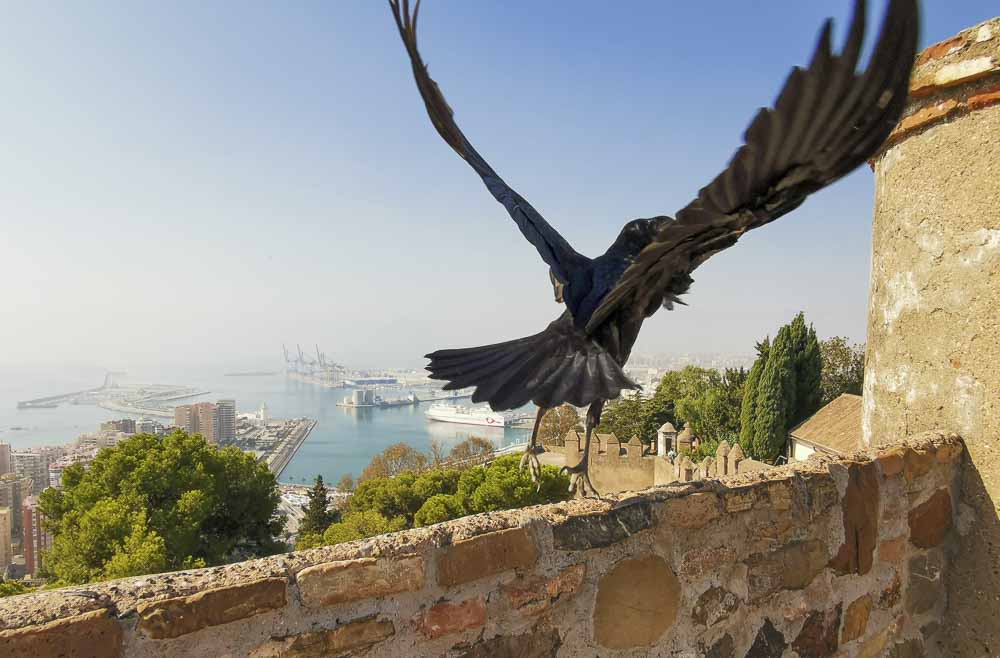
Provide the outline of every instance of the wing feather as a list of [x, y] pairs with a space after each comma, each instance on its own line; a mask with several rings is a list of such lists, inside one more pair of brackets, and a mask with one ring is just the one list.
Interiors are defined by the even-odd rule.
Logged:
[[735, 154], [726, 170], [700, 191], [697, 198], [677, 213], [676, 220], [665, 225], [640, 252], [586, 321], [587, 333], [592, 333], [620, 307], [657, 308], [656, 302], [684, 292], [691, 279], [686, 275], [712, 255], [734, 244], [744, 232], [771, 222], [797, 207], [812, 193], [837, 180], [866, 161], [886, 139], [902, 113], [916, 51], [919, 28], [917, 0], [890, 0], [873, 54], [864, 72], [856, 73], [865, 30], [866, 1], [856, 0], [851, 26], [841, 53], [833, 55], [830, 48], [831, 22], [825, 22], [808, 69], [793, 68], [777, 98], [773, 109], [760, 109], [744, 134], [745, 143]]
[[410, 59], [415, 80], [429, 116], [436, 130], [452, 149], [474, 169], [494, 198], [504, 206], [524, 236], [536, 249], [543, 260], [563, 285], [569, 283], [572, 269], [590, 260], [576, 252], [566, 240], [522, 197], [501, 178], [470, 143], [454, 121], [453, 113], [436, 82], [431, 78], [417, 47], [416, 27], [420, 4], [417, 0], [411, 13], [409, 0], [388, 0], [401, 37]]

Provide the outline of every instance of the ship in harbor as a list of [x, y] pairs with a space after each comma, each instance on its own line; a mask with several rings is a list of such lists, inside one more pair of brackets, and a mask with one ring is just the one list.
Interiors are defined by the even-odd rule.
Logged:
[[506, 427], [514, 422], [513, 416], [493, 411], [486, 407], [469, 407], [443, 403], [432, 404], [425, 414], [428, 420], [433, 421], [495, 427]]

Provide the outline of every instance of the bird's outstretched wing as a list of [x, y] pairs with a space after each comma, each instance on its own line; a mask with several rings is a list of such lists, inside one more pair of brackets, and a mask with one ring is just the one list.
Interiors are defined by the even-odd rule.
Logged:
[[761, 109], [745, 132], [745, 144], [735, 154], [726, 170], [700, 191], [697, 198], [677, 213], [676, 220], [663, 226], [629, 266], [586, 321], [587, 332], [594, 332], [618, 307], [637, 305], [651, 315], [660, 303], [688, 286], [689, 273], [713, 254], [735, 243], [744, 232], [768, 223], [799, 206], [807, 196], [847, 174], [871, 157], [896, 125], [904, 107], [918, 39], [918, 0], [891, 0], [867, 70], [856, 73], [865, 30], [865, 0], [856, 0], [852, 22], [844, 48], [839, 54], [831, 54], [831, 20], [826, 21], [808, 69], [793, 68], [772, 109]]
[[411, 61], [414, 77], [432, 123], [441, 136], [479, 175], [492, 195], [505, 207], [526, 239], [533, 244], [554, 275], [564, 284], [569, 282], [569, 273], [574, 265], [589, 260], [574, 250], [564, 238], [521, 196], [504, 182], [501, 178], [473, 147], [455, 123], [452, 111], [436, 83], [429, 75], [417, 47], [416, 29], [420, 0], [416, 1], [411, 14], [409, 0], [389, 0], [398, 29]]

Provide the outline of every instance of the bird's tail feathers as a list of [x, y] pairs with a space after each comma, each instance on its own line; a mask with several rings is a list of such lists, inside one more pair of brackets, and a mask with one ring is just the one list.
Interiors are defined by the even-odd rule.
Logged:
[[549, 408], [568, 403], [581, 408], [595, 401], [618, 398], [622, 389], [635, 389], [639, 386], [628, 378], [613, 357], [593, 341], [580, 335], [567, 340], [566, 329], [557, 322], [541, 333], [520, 339], [480, 347], [440, 350], [427, 355], [431, 362], [427, 366], [431, 379], [447, 380], [446, 390], [475, 387], [472, 402], [488, 402], [495, 411], [519, 408], [531, 401], [540, 407]]

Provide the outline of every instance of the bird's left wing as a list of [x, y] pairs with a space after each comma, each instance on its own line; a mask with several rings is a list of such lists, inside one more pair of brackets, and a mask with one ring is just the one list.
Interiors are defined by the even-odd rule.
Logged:
[[416, 29], [420, 0], [416, 1], [411, 14], [409, 0], [388, 0], [398, 28], [411, 61], [414, 77], [432, 123], [441, 136], [479, 175], [490, 192], [507, 210], [526, 239], [531, 242], [557, 279], [564, 284], [569, 282], [569, 274], [574, 265], [589, 260], [573, 249], [567, 241], [521, 196], [506, 184], [474, 148], [454, 122], [453, 113], [436, 83], [429, 75], [417, 47]]
[[856, 0], [853, 20], [842, 53], [830, 53], [831, 21], [826, 21], [809, 68], [803, 70], [796, 67], [789, 76], [772, 109], [761, 109], [745, 133], [745, 144], [735, 154], [726, 170], [700, 191], [698, 197], [677, 214], [676, 220], [663, 226], [628, 267], [586, 321], [587, 332], [593, 332], [619, 307], [637, 305], [650, 314], [661, 304], [687, 288], [690, 272], [712, 255], [734, 244], [744, 232], [772, 221], [801, 205], [807, 196], [847, 174], [871, 157], [896, 125], [904, 106], [918, 39], [918, 0], [891, 0], [867, 70], [857, 74], [856, 69], [864, 35], [866, 6], [864, 0]]

